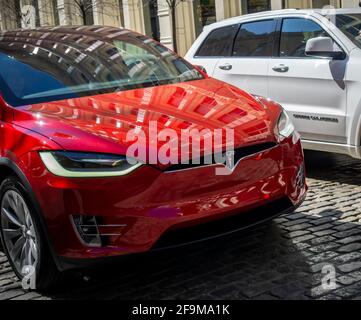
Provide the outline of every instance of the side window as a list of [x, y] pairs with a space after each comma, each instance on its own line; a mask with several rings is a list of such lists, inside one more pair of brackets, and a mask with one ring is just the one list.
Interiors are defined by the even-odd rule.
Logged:
[[275, 20], [268, 20], [266, 21], [260, 21], [249, 23], [242, 24], [241, 28], [240, 28], [235, 41], [233, 51], [233, 56], [242, 57], [268, 57], [272, 56], [273, 44], [273, 34], [275, 27]]
[[229, 26], [213, 30], [207, 37], [197, 52], [196, 56], [204, 57], [219, 56], [230, 56], [234, 38], [237, 32], [239, 25], [235, 25]]
[[283, 20], [282, 27], [280, 43], [280, 57], [306, 57], [305, 52], [306, 43], [309, 39], [317, 37], [325, 36], [329, 36], [325, 30], [319, 25], [315, 22], [311, 20], [300, 18], [291, 18]]

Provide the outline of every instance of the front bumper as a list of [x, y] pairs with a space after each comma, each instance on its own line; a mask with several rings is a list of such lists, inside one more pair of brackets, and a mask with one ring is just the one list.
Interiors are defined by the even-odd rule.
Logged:
[[[291, 213], [299, 207], [307, 194], [305, 194], [303, 199], [295, 206], [291, 204], [289, 200], [285, 197], [275, 201], [270, 202], [265, 205], [243, 213], [205, 223], [198, 224], [187, 228], [171, 229], [164, 234], [160, 238], [148, 252], [149, 254], [160, 251], [172, 249], [219, 238], [257, 226], [273, 219], [280, 215]], [[103, 265], [107, 263], [112, 263], [115, 259], [117, 260], [121, 257], [94, 258], [90, 259], [88, 258], [82, 259], [76, 258], [58, 257], [59, 266], [62, 270], [86, 268], [93, 266]]]
[[[23, 159], [25, 166], [33, 169], [26, 174], [39, 203], [45, 220], [50, 241], [56, 256], [60, 256], [62, 260], [89, 259], [142, 252], [174, 245], [164, 245], [165, 239], [170, 236], [181, 242], [180, 232], [191, 234], [191, 228], [200, 240], [211, 236], [203, 236], [198, 227], [216, 220], [218, 224], [226, 218], [237, 217], [256, 216], [255, 211], [261, 212], [260, 218], [244, 224], [249, 225], [272, 218], [281, 213], [291, 211], [305, 199], [307, 187], [305, 183], [303, 156], [299, 136], [296, 132], [292, 137], [286, 139], [275, 147], [241, 160], [230, 176], [217, 176], [212, 166], [169, 172], [164, 172], [149, 166], [144, 166], [127, 176], [108, 178], [68, 179], [54, 176], [47, 171], [35, 151]], [[74, 226], [73, 215], [96, 216], [105, 227], [100, 231], [105, 244], [100, 247], [93, 247], [84, 244]], [[283, 201], [284, 206], [272, 211], [270, 207]], [[237, 225], [236, 220], [232, 223], [235, 227], [233, 231], [242, 228], [241, 224]], [[219, 230], [218, 234], [232, 232]], [[182, 242], [192, 242], [196, 240]]]

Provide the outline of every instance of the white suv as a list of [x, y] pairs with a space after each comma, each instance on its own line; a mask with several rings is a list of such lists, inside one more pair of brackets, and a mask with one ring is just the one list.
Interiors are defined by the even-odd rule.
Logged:
[[203, 66], [209, 75], [239, 87], [253, 94], [268, 97], [278, 102], [284, 107], [302, 136], [303, 146], [307, 149], [344, 153], [361, 159], [361, 9], [338, 9], [331, 12], [312, 10], [291, 10], [265, 12], [232, 18], [207, 26], [186, 55], [186, 59], [195, 65]]

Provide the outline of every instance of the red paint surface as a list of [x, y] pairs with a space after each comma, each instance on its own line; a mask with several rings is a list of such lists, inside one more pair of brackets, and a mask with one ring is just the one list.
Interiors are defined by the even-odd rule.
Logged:
[[[80, 98], [15, 108], [8, 106], [1, 99], [0, 156], [10, 158], [25, 174], [39, 202], [47, 227], [51, 243], [57, 255], [66, 257], [83, 258], [107, 256], [149, 250], [164, 232], [170, 228], [240, 212], [252, 207], [263, 205], [270, 201], [287, 195], [294, 205], [302, 200], [307, 188], [297, 189], [295, 178], [297, 171], [303, 164], [303, 156], [298, 133], [284, 140], [273, 148], [240, 161], [232, 174], [227, 176], [215, 176], [215, 166], [172, 172], [162, 172], [163, 166], [155, 167], [144, 165], [126, 176], [107, 178], [64, 178], [55, 176], [47, 171], [38, 154], [38, 150], [65, 150], [125, 154], [128, 144], [125, 140], [128, 130], [139, 126], [146, 132], [150, 120], [158, 121], [158, 129], [169, 128], [179, 131], [188, 128], [207, 129], [234, 128], [236, 147], [276, 140], [274, 132], [280, 111], [278, 104], [264, 100], [266, 108], [251, 96], [236, 88], [211, 78], [203, 80]], [[74, 214], [101, 216], [105, 224], [128, 224], [125, 228], [119, 231], [122, 235], [109, 238], [109, 245], [99, 248], [87, 247], [79, 240], [73, 228], [70, 217]]]

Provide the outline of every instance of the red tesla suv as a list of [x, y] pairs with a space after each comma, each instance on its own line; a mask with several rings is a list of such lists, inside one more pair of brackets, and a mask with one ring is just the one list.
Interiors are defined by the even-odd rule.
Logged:
[[[294, 210], [305, 198], [307, 187], [305, 183], [303, 155], [299, 136], [280, 105], [267, 99], [250, 95], [230, 85], [211, 78], [154, 40], [128, 30], [108, 27], [48, 27], [34, 30], [0, 32], [0, 198], [1, 210], [0, 229], [3, 249], [18, 278], [23, 279], [33, 270], [37, 289], [44, 289], [51, 285], [62, 271], [124, 254], [146, 252], [202, 240], [232, 232]], [[175, 136], [195, 131], [207, 133], [199, 140], [197, 158], [191, 151], [197, 139], [175, 141]], [[216, 161], [215, 149], [207, 148], [206, 138], [214, 138], [219, 130], [231, 132], [229, 136], [219, 138], [217, 146], [222, 161]], [[185, 153], [190, 161], [183, 161]], [[230, 139], [233, 147], [229, 153]]]

